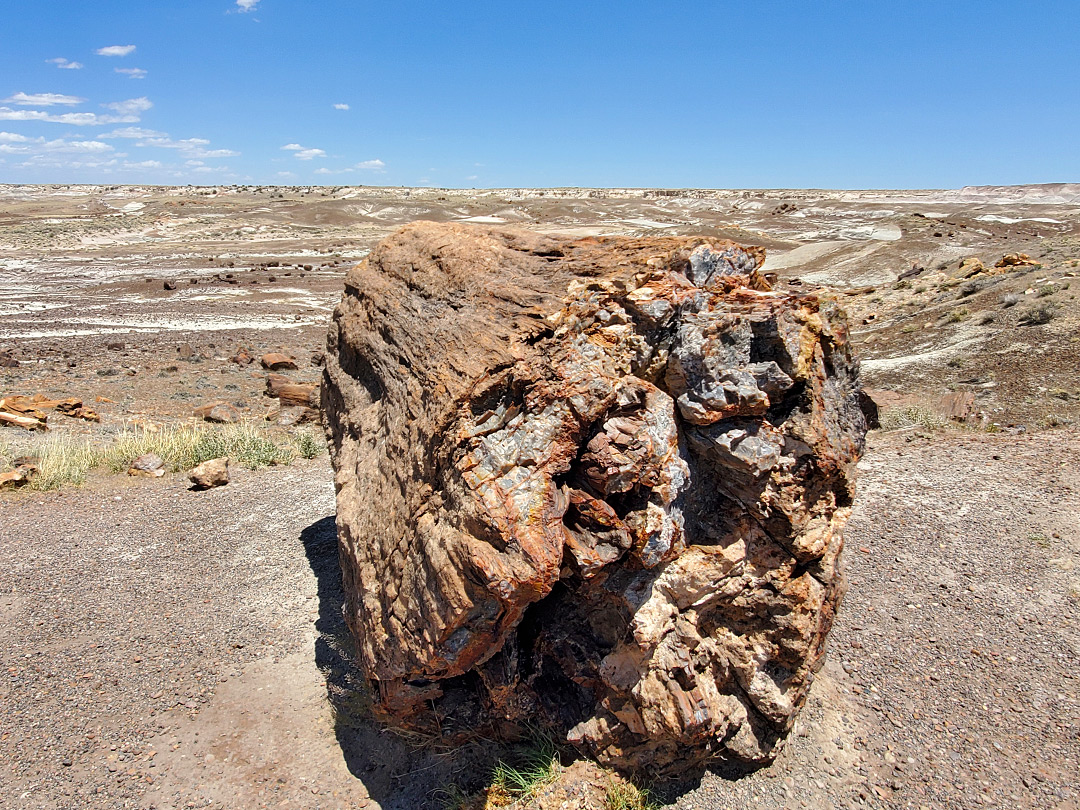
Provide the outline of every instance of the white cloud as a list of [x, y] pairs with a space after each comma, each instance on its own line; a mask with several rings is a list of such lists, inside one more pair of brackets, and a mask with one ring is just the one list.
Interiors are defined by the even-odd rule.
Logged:
[[370, 170], [381, 172], [385, 165], [383, 161], [376, 159], [362, 162], [346, 168], [332, 170], [328, 168], [322, 167], [314, 171], [315, 174], [324, 175], [335, 175], [352, 173], [357, 171]]
[[132, 79], [142, 79], [146, 77], [147, 71], [140, 68], [115, 68], [114, 72], [128, 76]]
[[176, 149], [184, 156], [190, 158], [216, 158], [237, 156], [241, 153], [232, 150], [224, 149], [205, 149], [211, 142], [201, 138], [193, 138], [178, 140], [174, 140], [165, 135], [158, 135], [139, 140], [135, 145], [143, 148], [148, 147], [172, 149]]
[[290, 171], [277, 171], [277, 176], [284, 178], [294, 178], [298, 175]]
[[339, 110], [346, 111], [350, 109], [350, 105], [346, 103], [335, 103], [333, 106], [334, 109]]
[[73, 113], [53, 114], [38, 110], [15, 110], [5, 107], [0, 107], [0, 120], [21, 121], [39, 121], [57, 123], [79, 126], [99, 126], [107, 124], [126, 123], [134, 123], [140, 120], [137, 115], [125, 115], [121, 116], [107, 115], [99, 115], [92, 113]]
[[121, 57], [128, 56], [136, 50], [136, 45], [114, 45], [101, 48], [96, 51], [97, 55], [111, 57]]
[[146, 161], [134, 162], [125, 162], [122, 166], [122, 168], [129, 169], [139, 169], [160, 168], [164, 165], [160, 161], [152, 160], [144, 160]]
[[[97, 140], [73, 141], [58, 139], [47, 141], [43, 138], [30, 139], [17, 135], [14, 139], [0, 138], [0, 153], [38, 156], [52, 154], [61, 154], [98, 155], [114, 151], [111, 145]], [[10, 136], [12, 133], [0, 133], [0, 135]]]
[[236, 4], [241, 12], [249, 12], [255, 9], [260, 0], [236, 0]]
[[295, 143], [291, 143], [281, 147], [282, 150], [294, 152], [297, 159], [304, 160], [310, 160], [314, 158], [321, 158], [326, 157], [326, 153], [324, 149], [304, 147]]
[[121, 138], [134, 139], [157, 138], [168, 138], [167, 133], [157, 131], [138, 127], [123, 127], [98, 136], [100, 138]]
[[0, 143], [25, 143], [31, 141], [31, 139], [20, 134], [0, 131]]
[[140, 97], [123, 101], [106, 103], [101, 106], [127, 116], [136, 115], [152, 108], [153, 104], [145, 97]]
[[380, 170], [385, 167], [385, 163], [377, 158], [373, 160], [369, 160], [356, 164], [354, 168], [362, 170]]
[[4, 100], [4, 103], [12, 103], [21, 106], [43, 106], [66, 105], [77, 105], [83, 103], [86, 99], [74, 96], [51, 93], [29, 94], [19, 92]]
[[60, 69], [83, 69], [83, 64], [78, 62], [70, 61], [62, 57], [59, 57], [46, 60], [47, 63], [55, 64]]
[[324, 167], [322, 167], [315, 170], [313, 174], [324, 175], [329, 175], [338, 173], [340, 172], [334, 172]]

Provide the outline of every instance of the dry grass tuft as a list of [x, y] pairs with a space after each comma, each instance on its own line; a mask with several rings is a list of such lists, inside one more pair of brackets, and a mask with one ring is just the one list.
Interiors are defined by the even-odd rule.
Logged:
[[[153, 453], [162, 458], [171, 472], [187, 470], [209, 459], [227, 457], [253, 470], [273, 465], [286, 465], [299, 458], [313, 458], [325, 449], [321, 439], [308, 429], [286, 437], [275, 437], [256, 423], [239, 423], [222, 427], [194, 426], [167, 427], [153, 432], [139, 429], [125, 430], [105, 447], [95, 446], [89, 439], [75, 439], [59, 435], [47, 435], [36, 439], [27, 447], [26, 454], [39, 458], [39, 473], [28, 483], [28, 488], [39, 491], [57, 489], [66, 484], [82, 485], [91, 470], [102, 467], [116, 473], [125, 473], [132, 461], [144, 454]], [[11, 453], [6, 444], [0, 447], [0, 463], [10, 464]]]
[[929, 430], [943, 429], [947, 423], [943, 417], [931, 408], [919, 405], [908, 405], [902, 407], [887, 410], [880, 415], [879, 419], [882, 430], [891, 431], [914, 427], [919, 427]]

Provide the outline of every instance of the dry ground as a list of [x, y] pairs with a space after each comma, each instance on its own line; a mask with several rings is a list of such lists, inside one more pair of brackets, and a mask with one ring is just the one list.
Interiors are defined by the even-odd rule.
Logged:
[[[846, 554], [851, 586], [831, 642], [830, 655], [790, 743], [774, 766], [749, 775], [710, 771], [685, 784], [657, 786], [657, 796], [679, 807], [1078, 807], [1080, 762], [1078, 465], [1080, 398], [1077, 309], [1080, 209], [1076, 187], [948, 192], [467, 192], [354, 189], [184, 189], [0, 187], [0, 345], [19, 365], [0, 369], [0, 393], [81, 395], [103, 413], [101, 426], [52, 417], [55, 430], [105, 442], [127, 425], [189, 422], [194, 405], [225, 398], [254, 420], [270, 411], [261, 371], [228, 362], [237, 345], [291, 351], [301, 363], [295, 378], [309, 381], [344, 269], [390, 229], [412, 218], [499, 220], [561, 233], [720, 233], [770, 248], [770, 266], [791, 289], [820, 287], [840, 297], [852, 316], [868, 382], [930, 404], [949, 390], [972, 391], [982, 416], [969, 427], [929, 431], [921, 427], [871, 435]], [[96, 475], [82, 488], [0, 495], [0, 807], [441, 807], [449, 786], [480, 787], [500, 750], [488, 743], [447, 751], [381, 732], [367, 717], [341, 623], [330, 470], [325, 457], [256, 473], [240, 470], [224, 489], [194, 494], [178, 474], [154, 481]], [[1039, 265], [958, 280], [959, 259], [978, 255], [987, 266], [1009, 252], [1027, 252]], [[1050, 304], [1050, 321], [1026, 326], [1024, 312]], [[0, 436], [13, 454], [30, 440], [8, 428]]]

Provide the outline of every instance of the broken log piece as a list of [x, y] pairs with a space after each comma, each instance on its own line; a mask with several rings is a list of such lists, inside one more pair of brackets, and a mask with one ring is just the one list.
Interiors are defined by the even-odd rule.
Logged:
[[49, 429], [45, 420], [0, 409], [0, 425], [13, 426], [31, 430], [45, 431]]
[[323, 383], [324, 417], [335, 471], [346, 618], [382, 719], [406, 728], [447, 735], [540, 721], [611, 767], [675, 774], [717, 757], [761, 764], [771, 761], [806, 697], [844, 588], [837, 564], [866, 430], [845, 319], [833, 302], [770, 290], [758, 271], [765, 251], [711, 238], [589, 238], [571, 241], [518, 231], [419, 222], [392, 234], [349, 274], [329, 332]]
[[315, 383], [297, 383], [282, 375], [272, 373], [267, 376], [266, 385], [266, 395], [280, 400], [282, 405], [302, 406], [315, 408], [319, 408], [319, 386]]

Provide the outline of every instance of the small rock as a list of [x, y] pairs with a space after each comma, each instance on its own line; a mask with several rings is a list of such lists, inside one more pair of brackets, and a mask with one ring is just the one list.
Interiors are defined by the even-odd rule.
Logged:
[[125, 348], [125, 343], [121, 341], [111, 341], [106, 344], [106, 348], [111, 351], [123, 351]]
[[219, 401], [214, 403], [204, 405], [194, 410], [195, 416], [209, 422], [224, 424], [231, 424], [240, 420], [240, 412], [234, 407], [228, 403]]
[[280, 353], [274, 352], [263, 355], [260, 361], [264, 368], [272, 371], [285, 370], [296, 370], [298, 367], [293, 357]]
[[153, 453], [147, 453], [135, 459], [130, 465], [127, 472], [128, 476], [160, 477], [164, 475], [165, 471], [164, 467], [165, 463], [159, 456]]
[[320, 367], [325, 364], [325, 354], [322, 350], [311, 353], [310, 364], [313, 366]]
[[6, 351], [0, 351], [0, 368], [17, 368], [20, 366], [20, 362], [12, 356], [10, 352]]
[[197, 489], [207, 489], [222, 486], [229, 483], [229, 459], [222, 457], [203, 462], [193, 469], [189, 474], [189, 478]]
[[172, 291], [176, 289], [176, 283], [169, 281], [164, 281], [163, 284], [163, 289], [167, 291]]
[[194, 349], [190, 343], [185, 342], [177, 345], [177, 352], [180, 359], [189, 360], [195, 355]]
[[230, 358], [230, 361], [244, 367], [250, 365], [254, 360], [254, 358], [247, 349], [241, 348]]

